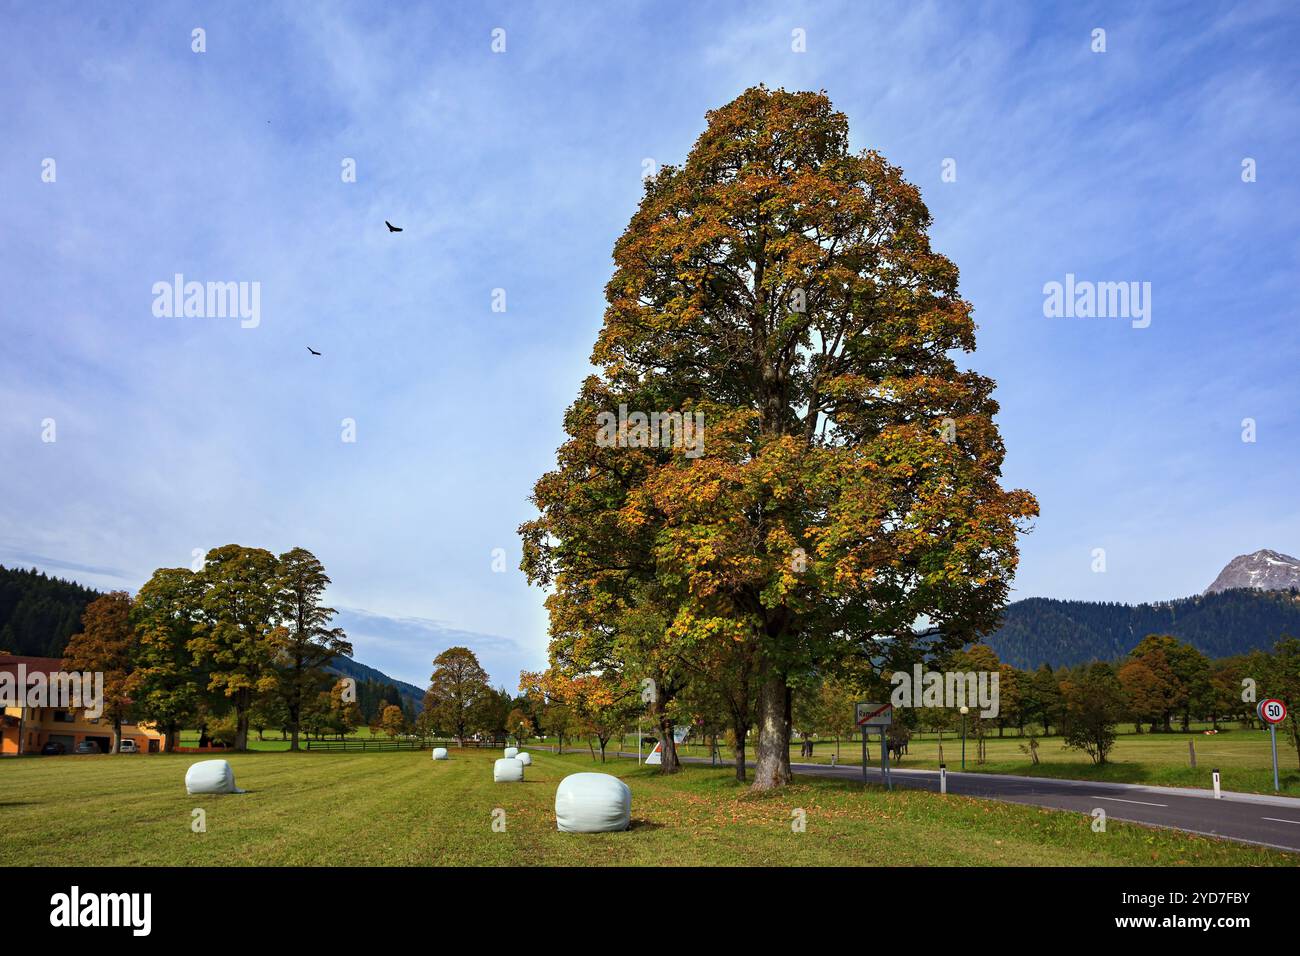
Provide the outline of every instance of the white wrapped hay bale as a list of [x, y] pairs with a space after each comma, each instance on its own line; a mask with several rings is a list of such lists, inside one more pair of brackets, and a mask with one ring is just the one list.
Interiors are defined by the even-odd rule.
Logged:
[[435, 747], [432, 752], [432, 760], [445, 760], [449, 759], [448, 750], [443, 747]]
[[506, 747], [504, 750], [504, 758], [508, 759], [516, 757], [519, 752], [517, 747]]
[[495, 762], [493, 776], [494, 782], [522, 782], [524, 778], [524, 764], [514, 757], [497, 759]]
[[530, 754], [526, 752], [520, 752], [513, 758], [515, 759], [525, 766], [529, 766], [532, 762]]
[[558, 829], [562, 832], [590, 833], [624, 831], [630, 828], [631, 790], [623, 781], [612, 775], [593, 772], [580, 772], [565, 777], [557, 788], [555, 807]]
[[221, 759], [211, 759], [192, 764], [187, 771], [185, 779], [187, 794], [222, 794], [247, 792], [236, 787], [233, 771], [228, 761]]

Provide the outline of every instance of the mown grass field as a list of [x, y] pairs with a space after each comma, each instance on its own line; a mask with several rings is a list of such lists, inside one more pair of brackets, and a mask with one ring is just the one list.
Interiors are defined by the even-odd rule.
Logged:
[[[493, 784], [490, 771], [497, 752], [463, 751], [435, 763], [428, 752], [301, 754], [255, 752], [229, 756], [243, 795], [187, 796], [182, 779], [194, 755], [134, 755], [12, 759], [0, 764], [0, 865], [817, 865], [1298, 865], [1296, 855], [1115, 822], [1103, 833], [1093, 833], [1087, 816], [908, 790], [890, 792], [849, 782], [806, 779], [779, 793], [755, 796], [733, 781], [731, 770], [692, 766], [672, 778], [621, 759], [596, 768], [624, 777], [633, 791], [633, 828], [625, 833], [588, 835], [557, 833], [553, 810], [556, 785], [567, 773], [594, 769], [587, 753], [559, 756], [537, 752], [523, 784]], [[192, 810], [205, 810], [207, 832], [191, 832]], [[493, 810], [504, 810], [505, 832], [493, 832]], [[805, 812], [806, 831], [792, 832], [796, 809]]]

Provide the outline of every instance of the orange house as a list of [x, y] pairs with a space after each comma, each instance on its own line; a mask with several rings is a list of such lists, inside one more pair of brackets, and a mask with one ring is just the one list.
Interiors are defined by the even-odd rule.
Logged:
[[[113, 722], [105, 717], [87, 717], [84, 708], [60, 707], [28, 707], [21, 701], [16, 704], [8, 700], [0, 713], [0, 756], [38, 754], [50, 743], [62, 745], [67, 754], [77, 753], [78, 745], [88, 741], [104, 753], [112, 750]], [[39, 672], [51, 676], [63, 671], [62, 660], [55, 658], [25, 657], [0, 654], [0, 672], [9, 674], [8, 681], [12, 684], [18, 682], [20, 665], [24, 666], [29, 685], [33, 675]], [[123, 723], [121, 730], [121, 740], [134, 740], [137, 751], [143, 753], [159, 752], [163, 745], [163, 735], [148, 724]]]

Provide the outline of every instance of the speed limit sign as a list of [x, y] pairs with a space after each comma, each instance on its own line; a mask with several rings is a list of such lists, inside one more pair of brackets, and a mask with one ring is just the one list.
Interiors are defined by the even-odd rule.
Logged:
[[1278, 763], [1276, 741], [1276, 727], [1287, 717], [1287, 709], [1284, 703], [1277, 699], [1269, 698], [1261, 701], [1257, 707], [1257, 712], [1261, 720], [1267, 724], [1270, 731], [1272, 754], [1275, 792], [1280, 792], [1278, 777]]
[[1286, 718], [1287, 712], [1285, 704], [1279, 700], [1270, 698], [1260, 702], [1257, 709], [1261, 719], [1269, 724], [1274, 725], [1281, 723]]

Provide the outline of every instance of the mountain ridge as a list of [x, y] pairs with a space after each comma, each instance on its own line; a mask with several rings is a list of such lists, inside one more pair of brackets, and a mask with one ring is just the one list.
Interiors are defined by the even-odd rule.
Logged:
[[1287, 590], [1300, 587], [1300, 559], [1269, 549], [1262, 549], [1252, 553], [1235, 557], [1227, 564], [1203, 594], [1208, 594], [1239, 588], [1247, 588], [1265, 590]]

